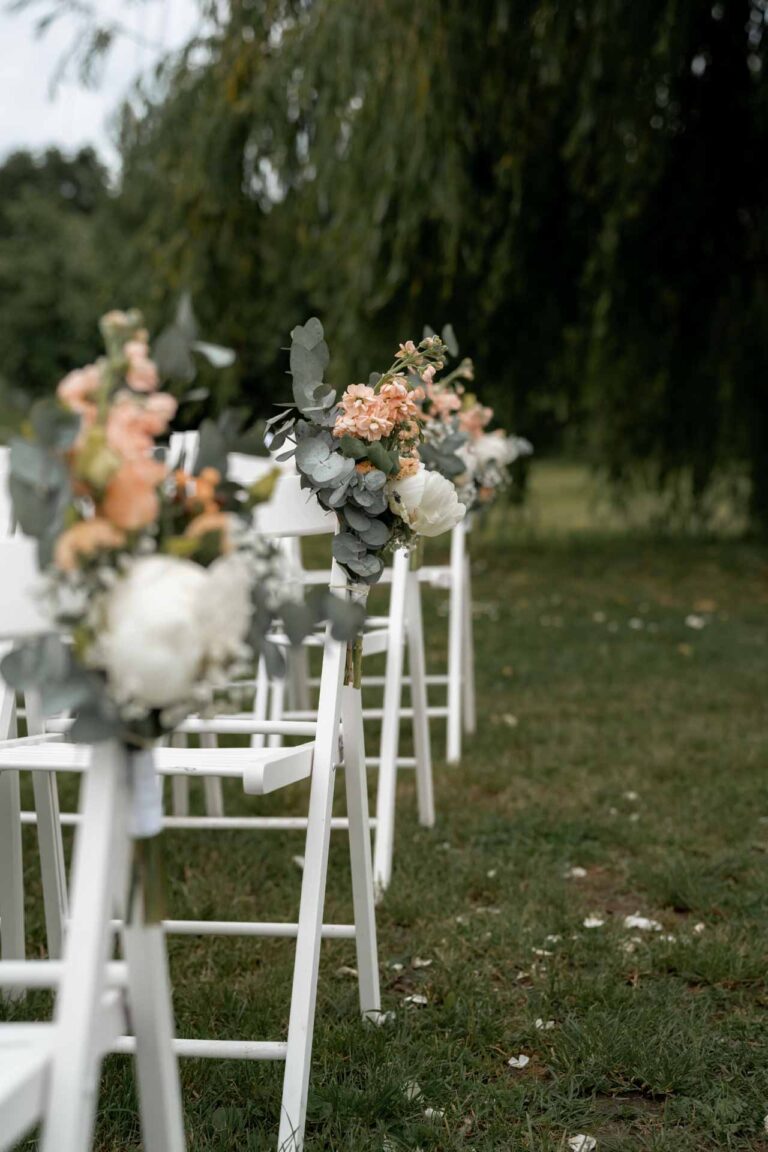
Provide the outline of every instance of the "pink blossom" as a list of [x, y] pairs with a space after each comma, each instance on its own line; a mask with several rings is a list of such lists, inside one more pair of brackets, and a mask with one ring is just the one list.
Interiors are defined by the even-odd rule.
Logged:
[[478, 439], [493, 416], [493, 409], [485, 407], [479, 404], [474, 405], [460, 413], [459, 422], [461, 429], [469, 435], [471, 439]]
[[62, 379], [57, 388], [57, 395], [62, 404], [74, 412], [89, 415], [94, 408], [92, 398], [101, 386], [101, 375], [98, 366], [93, 364], [80, 369], [74, 370]]
[[404, 343], [401, 343], [397, 351], [397, 356], [400, 358], [416, 354], [417, 350], [413, 340], [408, 340]]
[[157, 367], [149, 356], [149, 347], [145, 340], [135, 339], [125, 343], [123, 351], [128, 362], [126, 373], [126, 380], [133, 389], [143, 392], [153, 392], [158, 385], [159, 379]]
[[124, 390], [117, 394], [107, 416], [106, 430], [109, 447], [127, 460], [141, 459], [151, 453], [155, 437], [163, 434], [176, 411], [176, 400], [166, 393], [153, 394], [143, 401]]

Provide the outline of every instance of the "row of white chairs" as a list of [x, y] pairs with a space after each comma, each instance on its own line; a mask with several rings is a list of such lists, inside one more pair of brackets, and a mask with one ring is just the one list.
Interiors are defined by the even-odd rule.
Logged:
[[[409, 652], [419, 806], [422, 823], [434, 822], [419, 578], [401, 554], [392, 565], [390, 615], [367, 628], [363, 652], [387, 654], [376, 821], [369, 821], [361, 694], [342, 685], [345, 652], [327, 633], [320, 643], [322, 658], [317, 715], [297, 715], [309, 685], [305, 671], [294, 680], [293, 708], [284, 710], [276, 688], [256, 678], [254, 713], [205, 720], [192, 718], [179, 728], [180, 741], [197, 737], [201, 748], [171, 747], [156, 751], [158, 771], [171, 778], [175, 808], [185, 807], [188, 781], [198, 775], [206, 784], [207, 816], [193, 818], [182, 810], [165, 819], [166, 827], [306, 832], [300, 916], [296, 924], [167, 921], [165, 931], [184, 933], [296, 937], [295, 968], [287, 1042], [173, 1039], [162, 932], [155, 927], [141, 929], [154, 934], [157, 976], [144, 975], [148, 991], [166, 1004], [165, 1012], [153, 1012], [156, 1035], [148, 1051], [137, 1026], [133, 1036], [112, 1034], [104, 1045], [91, 1025], [87, 1063], [93, 1069], [104, 1050], [136, 1051], [147, 1149], [183, 1147], [175, 1059], [176, 1055], [286, 1060], [278, 1148], [298, 1151], [302, 1146], [321, 938], [356, 938], [361, 1012], [373, 1020], [381, 1019], [369, 826], [376, 830], [376, 880], [379, 893], [390, 880], [394, 832], [394, 807], [405, 646]], [[81, 941], [76, 868], [69, 901], [61, 835], [62, 820], [77, 823], [77, 844], [88, 843], [90, 811], [86, 789], [79, 816], [58, 814], [56, 772], [85, 770], [92, 753], [61, 742], [67, 719], [44, 726], [34, 696], [25, 700], [28, 738], [15, 739], [16, 697], [6, 689], [2, 697], [0, 763], [0, 889], [1, 985], [13, 991], [30, 982], [60, 980], [52, 1032], [66, 1048], [70, 1023], [65, 1016], [65, 976], [77, 940]], [[23, 897], [20, 830], [22, 821], [36, 822], [44, 886], [49, 955], [64, 959], [42, 962], [49, 976], [38, 975], [40, 966], [24, 960]], [[300, 493], [296, 476], [282, 474], [274, 502], [262, 510], [262, 531], [288, 539], [295, 557], [300, 537], [333, 531], [334, 522]], [[226, 817], [219, 784], [226, 776], [240, 779], [247, 794], [262, 794], [311, 777], [309, 809], [306, 817]], [[322, 915], [331, 828], [348, 832], [352, 866], [354, 925], [323, 925]], [[465, 664], [469, 649], [468, 614], [464, 608], [458, 617], [451, 615], [451, 650], [454, 661]], [[332, 817], [334, 770], [342, 762], [346, 776], [347, 818]], [[36, 813], [21, 814], [18, 772], [32, 772]], [[454, 534], [450, 570], [468, 591], [463, 534], [457, 547]], [[175, 1090], [146, 1095], [145, 1084], [161, 1083], [154, 1067], [159, 1053]], [[470, 721], [473, 707], [470, 679], [465, 670], [457, 679], [460, 717], [463, 688], [465, 714]], [[232, 734], [250, 736], [250, 749], [217, 749], [217, 737]], [[38, 1093], [39, 1118], [55, 1132], [51, 1095]], [[21, 615], [15, 610], [2, 616], [5, 642], [19, 637], [13, 630]], [[117, 1003], [136, 995], [130, 980], [108, 990]], [[65, 1148], [87, 1148], [92, 1111], [84, 1126]], [[130, 930], [107, 916], [107, 928], [120, 927], [128, 968]], [[94, 1004], [118, 969], [114, 964], [104, 967]], [[283, 737], [311, 737], [297, 749], [280, 747]], [[99, 749], [100, 762], [119, 762], [120, 751]], [[336, 565], [329, 576], [334, 588], [344, 581]], [[29, 587], [29, 573], [16, 590], [23, 601]], [[0, 1076], [0, 1120], [4, 1115], [4, 1089]], [[5, 1027], [0, 1029], [0, 1053], [4, 1050]], [[138, 1019], [132, 999], [130, 1021]], [[43, 1083], [55, 1082], [47, 1070]]]

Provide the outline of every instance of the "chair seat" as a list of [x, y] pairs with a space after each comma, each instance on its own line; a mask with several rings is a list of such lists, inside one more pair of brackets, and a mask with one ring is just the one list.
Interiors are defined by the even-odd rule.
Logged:
[[[309, 777], [312, 769], [314, 743], [310, 742], [294, 748], [158, 748], [153, 751], [156, 767], [160, 775], [201, 776], [242, 779], [244, 790], [249, 795], [262, 795]], [[41, 744], [17, 744], [11, 747], [0, 746], [0, 769], [52, 771], [85, 771], [91, 761], [91, 749], [86, 746], [56, 742]]]
[[2, 1118], [0, 1141], [3, 1147], [12, 1147], [37, 1123], [43, 1112], [47, 1081], [53, 1050], [54, 1027], [49, 1024], [30, 1025], [0, 1025], [0, 1111]]

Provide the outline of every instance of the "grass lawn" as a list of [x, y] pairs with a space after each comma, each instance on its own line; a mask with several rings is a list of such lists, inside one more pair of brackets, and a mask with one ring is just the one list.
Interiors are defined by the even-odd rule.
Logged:
[[[417, 827], [413, 780], [401, 773], [394, 879], [379, 914], [379, 939], [385, 1008], [395, 1010], [392, 1024], [378, 1029], [357, 1021], [353, 944], [325, 942], [322, 957], [306, 1151], [554, 1152], [579, 1132], [596, 1137], [598, 1152], [702, 1152], [709, 1149], [768, 1150], [768, 985], [768, 553], [739, 542], [659, 541], [594, 530], [583, 516], [574, 533], [508, 525], [496, 515], [473, 539], [480, 726], [458, 769], [444, 766], [442, 726], [434, 724], [438, 826], [430, 832]], [[170, 944], [179, 1030], [188, 1035], [279, 1038], [286, 1026], [292, 959], [290, 942], [174, 939]], [[300, 834], [169, 836], [171, 914], [201, 917], [292, 918], [298, 905]], [[273, 1065], [189, 1062], [182, 1064], [190, 1152], [254, 1152], [275, 1147], [282, 1068]], [[104, 1074], [98, 1147], [103, 1152], [140, 1148], [130, 1064], [115, 1056]], [[350, 916], [347, 862], [342, 835], [333, 834], [327, 920]], [[432, 592], [426, 605], [434, 669], [445, 656], [444, 594]], [[260, 806], [259, 811], [302, 811], [303, 793], [297, 789]], [[636, 913], [660, 922], [661, 931], [625, 927], [625, 917]], [[544, 490], [557, 493], [557, 470], [544, 468]], [[531, 1059], [519, 1070], [507, 1062], [522, 1053]], [[415, 992], [428, 998], [422, 1007], [406, 1003]], [[247, 806], [233, 792], [230, 810]]]

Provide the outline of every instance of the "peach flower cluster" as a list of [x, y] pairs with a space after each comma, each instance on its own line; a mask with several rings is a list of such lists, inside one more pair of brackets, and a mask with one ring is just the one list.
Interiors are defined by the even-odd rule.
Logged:
[[[57, 386], [58, 401], [81, 417], [80, 433], [68, 457], [76, 494], [87, 499], [95, 512], [63, 532], [57, 543], [54, 560], [60, 569], [71, 572], [83, 559], [101, 550], [124, 547], [127, 533], [146, 528], [159, 518], [160, 506], [159, 487], [167, 477], [166, 467], [154, 458], [155, 440], [166, 432], [178, 404], [170, 394], [156, 391], [159, 381], [158, 369], [150, 357], [148, 340], [144, 329], [129, 327], [130, 314], [114, 312], [103, 318], [102, 329], [116, 344], [106, 359], [69, 373]], [[128, 338], [121, 342], [123, 331]]]
[[341, 409], [333, 429], [334, 436], [350, 435], [368, 442], [379, 441], [396, 431], [399, 438], [403, 440], [413, 439], [417, 434], [421, 417], [419, 402], [425, 397], [422, 388], [410, 389], [404, 376], [396, 376], [381, 385], [378, 391], [369, 385], [357, 384], [349, 386], [343, 394], [340, 404]]
[[471, 440], [478, 440], [483, 434], [485, 429], [493, 417], [493, 409], [474, 402], [459, 413], [459, 428], [468, 435]]

